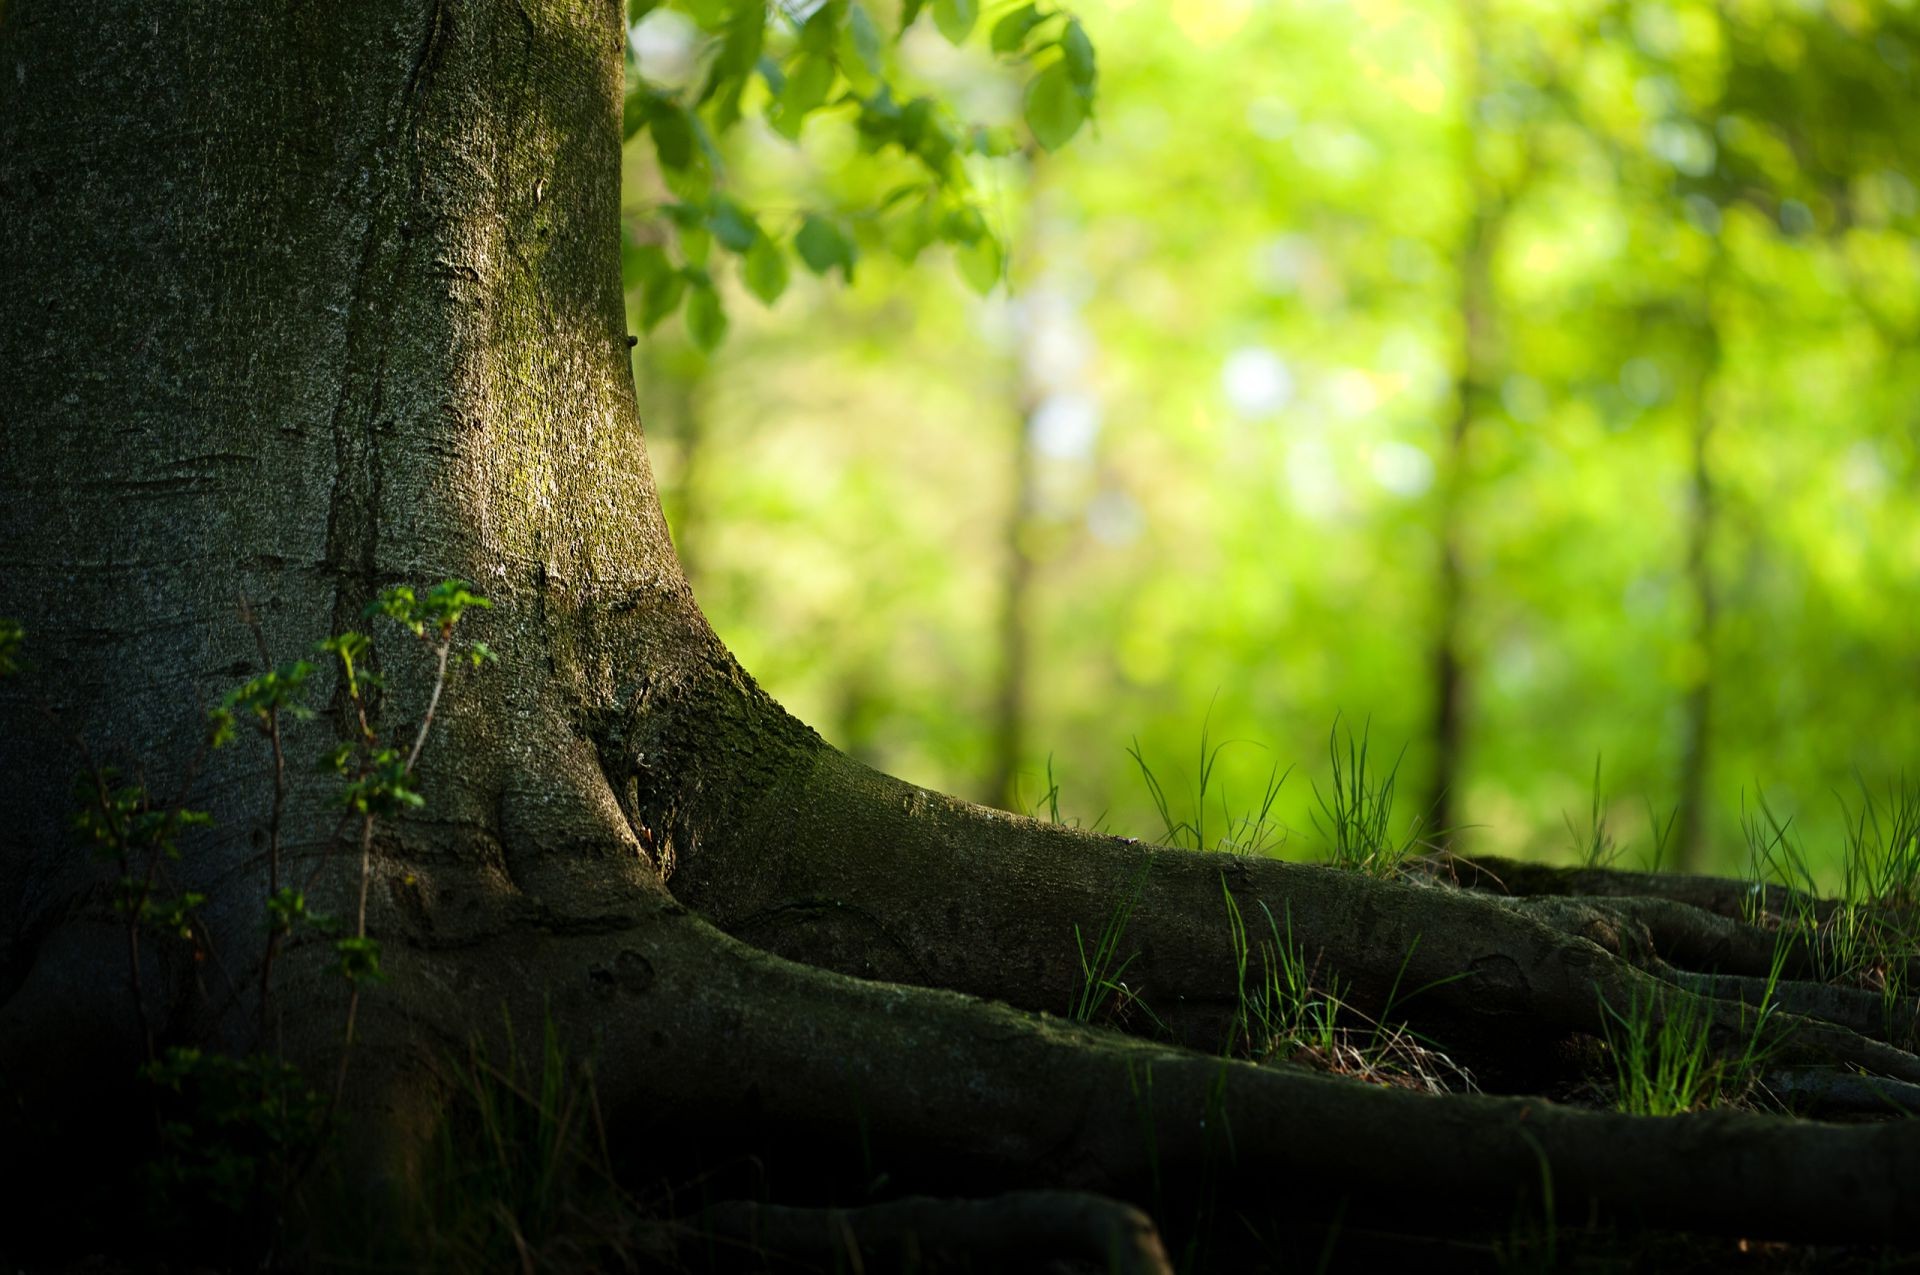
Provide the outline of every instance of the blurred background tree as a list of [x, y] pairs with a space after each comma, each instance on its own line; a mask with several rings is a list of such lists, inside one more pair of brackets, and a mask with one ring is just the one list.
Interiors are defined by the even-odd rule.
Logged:
[[[1104, 1], [1065, 12], [1004, 3], [786, 5], [764, 10], [709, 1], [635, 10], [628, 203], [636, 378], [669, 517], [707, 615], [773, 693], [855, 755], [915, 782], [1043, 813], [1055, 782], [1063, 815], [1140, 837], [1162, 831], [1127, 744], [1178, 794], [1198, 785], [1200, 738], [1224, 743], [1207, 801], [1254, 805], [1273, 766], [1297, 765], [1274, 808], [1290, 856], [1318, 853], [1312, 818], [1335, 720], [1401, 761], [1399, 814], [1472, 850], [1570, 858], [1596, 774], [1627, 864], [1651, 860], [1658, 824], [1664, 865], [1737, 870], [1743, 803], [1791, 814], [1817, 857], [1837, 842], [1838, 797], [1898, 782], [1920, 742], [1920, 409], [1919, 93], [1920, 9], [1882, 1], [1667, 3]], [[705, 67], [749, 54], [758, 68], [735, 103], [698, 100]], [[952, 111], [916, 118], [912, 85], [930, 86]], [[1083, 32], [1098, 45], [1099, 115], [1083, 121], [1095, 68]]]

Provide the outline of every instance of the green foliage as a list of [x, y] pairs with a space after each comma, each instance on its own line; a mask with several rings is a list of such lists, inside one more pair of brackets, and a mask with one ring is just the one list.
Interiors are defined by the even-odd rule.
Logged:
[[[1128, 749], [1164, 830], [1160, 843], [1172, 847], [1254, 855], [1276, 853], [1287, 836], [1272, 814], [1290, 771], [1275, 764], [1268, 770], [1259, 802], [1248, 809], [1236, 811], [1225, 787], [1217, 781], [1217, 766], [1230, 741], [1215, 744], [1211, 737], [1211, 713], [1201, 726], [1196, 776], [1186, 795], [1186, 817], [1176, 817], [1168, 791], [1147, 761], [1137, 739]], [[1210, 792], [1218, 797], [1218, 836], [1209, 839], [1208, 816]]]
[[1587, 824], [1583, 829], [1575, 827], [1570, 816], [1563, 816], [1573, 843], [1575, 857], [1580, 866], [1589, 870], [1603, 870], [1613, 867], [1622, 852], [1608, 825], [1608, 819], [1602, 794], [1600, 757], [1596, 756]]
[[357, 771], [350, 771], [352, 754], [338, 750], [328, 755], [330, 767], [349, 779], [338, 796], [342, 805], [359, 815], [389, 816], [424, 806], [424, 799], [413, 786], [413, 777], [407, 760], [396, 748], [381, 748], [372, 751], [359, 760]]
[[244, 718], [263, 734], [273, 730], [276, 715], [283, 713], [298, 721], [312, 717], [312, 710], [297, 702], [316, 667], [308, 661], [300, 660], [265, 673], [228, 693], [220, 705], [209, 713], [210, 741], [213, 747], [223, 747], [232, 740], [237, 720]]
[[435, 1131], [409, 1236], [415, 1269], [462, 1271], [527, 1269], [633, 1269], [631, 1221], [638, 1211], [615, 1185], [589, 1064], [566, 1055], [551, 1017], [546, 1021], [539, 1057], [528, 1061], [515, 1052], [512, 1023], [504, 1025], [509, 1047], [503, 1060], [476, 1038], [463, 1057], [448, 1061], [454, 1089]]
[[1089, 948], [1077, 923], [1073, 930], [1081, 971], [1081, 986], [1068, 1007], [1068, 1018], [1084, 1023], [1122, 1019], [1136, 1006], [1151, 1015], [1123, 978], [1138, 953], [1132, 951], [1122, 956], [1122, 945], [1133, 913], [1143, 895], [1150, 870], [1150, 862], [1143, 862]]
[[18, 621], [0, 619], [0, 676], [8, 676], [19, 672], [21, 668], [20, 653], [25, 643], [25, 629]]
[[424, 598], [417, 598], [413, 589], [406, 586], [390, 587], [364, 609], [366, 617], [385, 616], [419, 638], [436, 637], [445, 640], [469, 610], [491, 608], [490, 600], [473, 592], [471, 585], [456, 579], [449, 579], [434, 585]]
[[[982, 795], [992, 774], [1010, 544], [1030, 564], [1021, 758], [1030, 789], [1050, 751], [1071, 762], [1073, 813], [1109, 812], [1116, 828], [1162, 827], [1124, 744], [1134, 737], [1187, 819], [1169, 757], [1191, 770], [1191, 712], [1221, 688], [1214, 733], [1268, 745], [1223, 753], [1214, 784], [1252, 800], [1274, 761], [1311, 766], [1340, 710], [1406, 750], [1397, 787], [1402, 816], [1431, 801], [1443, 522], [1459, 551], [1462, 733], [1451, 818], [1465, 850], [1564, 860], [1562, 813], [1588, 809], [1594, 754], [1605, 754], [1603, 814], [1624, 868], [1645, 858], [1644, 805], [1669, 827], [1662, 866], [1680, 861], [1684, 705], [1708, 687], [1702, 870], [1739, 870], [1739, 787], [1760, 782], [1809, 835], [1811, 871], [1837, 888], [1843, 816], [1829, 797], [1861, 772], [1877, 795], [1920, 750], [1909, 628], [1920, 599], [1919, 458], [1909, 410], [1920, 387], [1919, 127], [1898, 63], [1920, 48], [1915, 12], [1892, 5], [1451, 5], [1074, 5], [1098, 45], [1099, 130], [1046, 154], [1023, 119], [1035, 77], [1065, 63], [1066, 18], [1008, 0], [983, 7], [965, 50], [949, 47], [923, 8], [904, 42], [889, 11], [870, 10], [899, 69], [892, 106], [930, 94], [1020, 157], [1004, 163], [971, 127], [954, 126], [982, 215], [1001, 247], [1003, 285], [979, 301], [953, 272], [906, 266], [891, 252], [936, 243], [945, 210], [922, 214], [926, 169], [892, 144], [865, 153], [840, 81], [792, 146], [744, 127], [715, 139], [729, 194], [803, 264], [770, 314], [736, 303], [725, 347], [699, 357], [673, 322], [639, 355], [649, 453], [704, 609], [773, 694], [863, 760], [927, 786]], [[1702, 644], [1688, 576], [1693, 432], [1711, 414], [1713, 633]], [[648, 153], [633, 165], [633, 234], [682, 267], [678, 225], [644, 225], [658, 183]], [[1476, 365], [1464, 366], [1462, 296], [1479, 228], [1492, 224]], [[1309, 785], [1287, 785], [1273, 821], [1303, 831], [1318, 811]], [[811, 287], [810, 270], [839, 276], [839, 242], [856, 250], [859, 290]], [[706, 266], [732, 301], [731, 252], [715, 245]], [[1464, 395], [1472, 420], [1458, 472], [1449, 451]], [[1022, 438], [1030, 501], [1015, 519]]]
[[385, 978], [380, 965], [381, 946], [377, 940], [362, 935], [337, 939], [334, 945], [338, 958], [335, 969], [346, 980], [356, 985], [362, 982], [379, 982]]
[[290, 1182], [310, 1159], [325, 1135], [326, 1104], [296, 1067], [277, 1057], [259, 1053], [237, 1056], [173, 1046], [140, 1069], [158, 1099], [158, 1146], [146, 1165], [151, 1210], [173, 1228], [189, 1223], [232, 1226], [237, 1218], [257, 1223], [263, 1212], [276, 1210]]
[[[1778, 816], [1762, 793], [1752, 807], [1743, 809], [1742, 824], [1748, 845], [1747, 919], [1754, 924], [1777, 927], [1782, 945], [1793, 945], [1806, 952], [1819, 979], [1873, 991], [1881, 997], [1888, 1032], [1897, 1039], [1904, 1001], [1912, 995], [1911, 971], [1920, 960], [1920, 909], [1916, 909], [1914, 892], [1920, 857], [1920, 791], [1903, 779], [1892, 783], [1879, 799], [1862, 783], [1858, 808], [1843, 800], [1842, 846], [1839, 852], [1841, 889], [1829, 902], [1819, 890], [1806, 848], [1795, 837], [1791, 819]], [[1778, 887], [1785, 903], [1776, 914], [1764, 906], [1766, 886]]]
[[[462, 618], [491, 604], [462, 581], [448, 579], [421, 594], [403, 585], [385, 590], [366, 610], [367, 617], [385, 617], [427, 647], [434, 669], [424, 709], [407, 749], [382, 743], [379, 714], [369, 695], [385, 683], [371, 668], [376, 653], [370, 635], [350, 631], [324, 638], [315, 648], [338, 663], [340, 692], [351, 709], [347, 739], [323, 753], [319, 769], [343, 780], [339, 800], [360, 825], [358, 912], [350, 935], [335, 918], [310, 910], [305, 890], [280, 884], [281, 817], [288, 790], [282, 727], [315, 716], [301, 700], [319, 668], [305, 659], [273, 668], [233, 688], [207, 716], [204, 748], [185, 768], [179, 794], [171, 801], [156, 799], [143, 779], [128, 783], [117, 768], [91, 764], [76, 783], [73, 826], [81, 841], [118, 869], [112, 904], [128, 930], [128, 976], [146, 1040], [147, 1060], [139, 1070], [153, 1098], [157, 1141], [147, 1166], [147, 1203], [167, 1228], [185, 1237], [206, 1224], [220, 1226], [232, 1251], [247, 1257], [278, 1242], [273, 1230], [293, 1190], [327, 1137], [353, 1043], [353, 1026], [361, 989], [383, 979], [380, 941], [367, 932], [366, 902], [375, 822], [424, 805], [413, 773], [446, 684]], [[272, 762], [272, 801], [262, 834], [268, 878], [262, 905], [264, 941], [258, 977], [260, 1039], [279, 1039], [272, 1008], [274, 962], [282, 944], [316, 936], [333, 940], [334, 968], [348, 987], [346, 1021], [333, 1096], [327, 1099], [273, 1048], [235, 1055], [174, 1046], [160, 1051], [147, 1020], [141, 957], [143, 935], [190, 941], [196, 960], [218, 956], [197, 913], [209, 896], [173, 882], [172, 871], [195, 872], [179, 838], [214, 821], [186, 804], [208, 750], [231, 745], [242, 722], [267, 742]], [[478, 641], [467, 643], [461, 653], [476, 668], [495, 657]], [[242, 609], [265, 658], [265, 642], [250, 610]]]
[[108, 766], [78, 779], [74, 796], [79, 807], [72, 824], [99, 857], [124, 862], [155, 855], [175, 861], [181, 857], [176, 837], [184, 830], [211, 825], [211, 816], [205, 812], [156, 805], [145, 784], [118, 784], [119, 772]]
[[1456, 974], [1401, 995], [1401, 986], [1419, 940], [1406, 952], [1377, 1018], [1368, 1016], [1351, 1003], [1337, 974], [1319, 971], [1293, 939], [1290, 910], [1283, 926], [1262, 901], [1266, 934], [1254, 942], [1224, 874], [1221, 883], [1236, 974], [1236, 1009], [1222, 1053], [1258, 1063], [1290, 1060], [1371, 1083], [1416, 1088], [1432, 1093], [1476, 1089], [1475, 1080], [1427, 1038], [1394, 1019], [1395, 1010], [1430, 989], [1465, 976]]
[[1712, 999], [1648, 980], [1633, 983], [1625, 1006], [1615, 1007], [1602, 999], [1603, 1025], [1616, 1077], [1616, 1108], [1631, 1115], [1668, 1116], [1742, 1101], [1750, 1094], [1777, 1042], [1769, 1029], [1778, 1011], [1775, 993], [1788, 950], [1786, 943], [1780, 943], [1758, 1005], [1750, 1007], [1742, 1000], [1739, 1028], [1729, 1047], [1718, 1037]]
[[[964, 125], [946, 92], [915, 93], [897, 43], [920, 18], [921, 5], [906, 5], [897, 35], [886, 36], [863, 0], [833, 0], [801, 10], [755, 0], [684, 2], [634, 12], [623, 128], [627, 140], [647, 133], [663, 198], [650, 225], [630, 233], [622, 264], [628, 286], [640, 292], [640, 324], [648, 332], [684, 306], [687, 337], [703, 352], [717, 348], [730, 328], [711, 245], [738, 259], [742, 285], [768, 306], [787, 291], [789, 252], [820, 276], [837, 267], [850, 282], [858, 252], [855, 233], [910, 260], [934, 242], [954, 245], [963, 275], [981, 293], [1001, 280], [1004, 249], [987, 226], [977, 167], [1018, 149], [1005, 129]], [[1097, 78], [1093, 48], [1082, 23], [1061, 10], [1027, 4], [995, 20], [987, 44], [1002, 70], [1027, 77], [1038, 108], [1027, 112], [1033, 136], [1050, 150], [1063, 144], [1091, 113]], [[755, 213], [726, 155], [730, 138], [756, 113], [773, 133], [808, 152], [811, 138], [851, 142], [892, 189], [871, 201], [836, 203], [772, 217]], [[970, 41], [982, 17], [979, 0], [934, 0], [932, 25], [954, 46]]]
[[1320, 808], [1314, 820], [1323, 837], [1331, 863], [1339, 867], [1378, 877], [1396, 876], [1421, 843], [1423, 821], [1416, 816], [1402, 835], [1391, 830], [1395, 791], [1404, 748], [1384, 774], [1377, 773], [1370, 759], [1370, 721], [1356, 739], [1348, 728], [1343, 747], [1338, 722], [1329, 734], [1328, 749], [1332, 778], [1326, 793], [1313, 789]]
[[265, 905], [267, 913], [266, 924], [269, 932], [286, 935], [302, 928], [311, 928], [323, 934], [330, 933], [337, 928], [337, 920], [327, 915], [310, 910], [304, 893], [291, 887], [282, 887], [267, 898]]
[[[1258, 1063], [1293, 1057], [1300, 1050], [1326, 1059], [1336, 1056], [1341, 989], [1337, 977], [1328, 976], [1325, 989], [1316, 988], [1306, 954], [1294, 943], [1289, 912], [1283, 930], [1263, 901], [1260, 905], [1268, 934], [1252, 944], [1239, 907], [1223, 877], [1222, 890], [1229, 922], [1229, 936], [1236, 968], [1236, 1012], [1229, 1036], [1227, 1052]], [[1251, 958], [1259, 956], [1259, 968], [1250, 987], [1248, 979]]]

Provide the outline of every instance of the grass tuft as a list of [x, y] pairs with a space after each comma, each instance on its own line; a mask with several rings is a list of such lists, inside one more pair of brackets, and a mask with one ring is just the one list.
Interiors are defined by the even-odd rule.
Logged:
[[1418, 848], [1423, 846], [1424, 817], [1415, 816], [1404, 835], [1396, 836], [1391, 827], [1399, 767], [1404, 756], [1404, 748], [1384, 773], [1378, 773], [1370, 751], [1370, 724], [1364, 724], [1357, 739], [1349, 728], [1342, 747], [1341, 728], [1337, 720], [1329, 736], [1329, 757], [1333, 773], [1328, 792], [1313, 788], [1321, 810], [1313, 819], [1326, 844], [1330, 860], [1335, 866], [1377, 877], [1397, 876]]

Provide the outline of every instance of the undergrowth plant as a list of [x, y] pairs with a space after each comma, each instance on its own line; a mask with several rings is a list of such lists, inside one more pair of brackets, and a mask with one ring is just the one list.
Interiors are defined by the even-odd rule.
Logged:
[[506, 1049], [502, 1057], [476, 1037], [462, 1055], [446, 1060], [452, 1091], [435, 1131], [399, 1259], [410, 1269], [433, 1272], [652, 1269], [671, 1247], [651, 1208], [631, 1198], [617, 1183], [590, 1062], [568, 1056], [551, 1015], [544, 1024], [538, 1058], [521, 1057], [511, 1020], [504, 1022]]
[[1335, 866], [1377, 877], [1396, 876], [1424, 843], [1423, 833], [1436, 838], [1446, 831], [1425, 829], [1425, 818], [1415, 815], [1402, 835], [1393, 833], [1392, 822], [1398, 772], [1405, 748], [1382, 773], [1370, 753], [1370, 725], [1365, 723], [1357, 740], [1349, 727], [1343, 745], [1338, 721], [1330, 732], [1328, 748], [1332, 774], [1329, 789], [1313, 788], [1321, 810], [1313, 819], [1326, 845], [1329, 859]]
[[[1802, 947], [1820, 980], [1868, 989], [1882, 998], [1888, 1030], [1896, 1028], [1899, 1004], [1914, 993], [1914, 969], [1920, 962], [1920, 789], [1902, 779], [1878, 799], [1862, 782], [1858, 808], [1840, 798], [1843, 821], [1839, 892], [1828, 899], [1821, 895], [1804, 846], [1795, 837], [1791, 819], [1778, 816], [1761, 793], [1751, 809], [1743, 803], [1741, 824], [1748, 848], [1747, 921], [1780, 930], [1784, 940]], [[1775, 897], [1784, 900], [1777, 914], [1766, 910], [1767, 886], [1778, 887]]]
[[1614, 1006], [1601, 999], [1603, 1028], [1616, 1079], [1615, 1108], [1628, 1114], [1666, 1116], [1743, 1102], [1753, 1093], [1774, 1046], [1769, 1028], [1779, 1011], [1775, 993], [1790, 950], [1785, 939], [1776, 943], [1770, 970], [1757, 1006], [1740, 1001], [1740, 1024], [1730, 1047], [1718, 1038], [1712, 1000], [1680, 989], [1650, 983], [1633, 987], [1624, 1006]]
[[[1223, 875], [1221, 883], [1236, 974], [1236, 1008], [1223, 1053], [1258, 1063], [1277, 1061], [1304, 1062], [1332, 1072], [1375, 1083], [1417, 1088], [1436, 1093], [1477, 1088], [1471, 1074], [1454, 1062], [1433, 1042], [1394, 1019], [1394, 1010], [1401, 1002], [1401, 984], [1419, 941], [1405, 955], [1378, 1018], [1354, 1007], [1336, 974], [1321, 975], [1293, 939], [1290, 911], [1283, 923], [1261, 902], [1266, 934], [1252, 941], [1240, 908]], [[1409, 999], [1464, 975], [1453, 975], [1409, 992]]]
[[[1236, 813], [1225, 786], [1215, 778], [1219, 757], [1232, 740], [1215, 743], [1210, 736], [1210, 713], [1201, 728], [1195, 780], [1185, 794], [1186, 815], [1177, 817], [1167, 788], [1146, 759], [1137, 737], [1127, 750], [1137, 767], [1163, 827], [1159, 843], [1172, 848], [1216, 850], [1245, 855], [1275, 854], [1286, 840], [1286, 833], [1272, 813], [1291, 769], [1273, 765], [1256, 804]], [[1209, 798], [1218, 802], [1218, 820], [1209, 831]]]
[[1145, 890], [1150, 864], [1143, 862], [1089, 947], [1079, 925], [1074, 925], [1074, 935], [1081, 971], [1080, 987], [1068, 1006], [1068, 1017], [1076, 1022], [1087, 1023], [1121, 1020], [1136, 1009], [1151, 1017], [1151, 1012], [1122, 977], [1138, 955], [1137, 951], [1121, 956], [1122, 944], [1135, 909]]
[[[1575, 862], [1586, 870], [1609, 870], [1617, 865], [1626, 847], [1616, 840], [1611, 827], [1601, 780], [1601, 758], [1596, 754], [1588, 815], [1584, 827], [1575, 826], [1571, 815], [1562, 815], [1572, 841]], [[1661, 821], [1650, 799], [1646, 803], [1650, 849], [1642, 870], [1652, 873], [1661, 871], [1679, 810], [1677, 806], [1671, 808], [1665, 820]]]
[[[456, 643], [455, 630], [466, 613], [490, 604], [461, 581], [448, 580], [419, 595], [405, 585], [385, 590], [364, 614], [388, 619], [425, 646], [433, 671], [421, 717], [408, 734], [383, 734], [377, 696], [384, 688], [371, 636], [350, 630], [321, 640], [315, 651], [336, 661], [344, 741], [323, 756], [320, 768], [340, 780], [341, 823], [302, 884], [286, 880], [282, 826], [292, 783], [286, 749], [288, 724], [315, 716], [304, 700], [318, 667], [305, 659], [273, 667], [257, 617], [241, 608], [267, 670], [230, 691], [206, 716], [199, 746], [170, 795], [155, 795], [141, 771], [98, 763], [83, 740], [75, 739], [83, 760], [73, 825], [80, 838], [115, 873], [112, 906], [125, 928], [129, 987], [144, 1046], [139, 1072], [151, 1099], [155, 1152], [146, 1166], [146, 1202], [156, 1219], [189, 1226], [208, 1211], [273, 1230], [288, 1196], [319, 1155], [345, 1082], [362, 988], [381, 979], [379, 942], [367, 930], [367, 905], [377, 822], [423, 805], [414, 774], [446, 688], [454, 654], [476, 668], [494, 657], [483, 642]], [[215, 821], [189, 804], [210, 752], [233, 745], [244, 726], [263, 741], [271, 784], [266, 815], [255, 842], [263, 847], [262, 942], [251, 978], [240, 979], [198, 914], [207, 895], [190, 887], [195, 876], [181, 839]], [[289, 944], [329, 942], [335, 971], [347, 985], [338, 1067], [327, 1095], [282, 1056], [273, 994], [276, 965]], [[146, 950], [157, 944], [182, 947], [218, 1020], [249, 1003], [258, 1015], [254, 1049], [243, 1054], [159, 1043], [147, 1013]], [[348, 886], [356, 905], [350, 924], [317, 912], [307, 903], [333, 859], [335, 844], [350, 827], [357, 833], [357, 876]], [[22, 631], [12, 624], [0, 626], [0, 674], [17, 670]], [[271, 1236], [236, 1233], [233, 1244], [269, 1242]], [[217, 997], [207, 988], [203, 966], [225, 985]]]

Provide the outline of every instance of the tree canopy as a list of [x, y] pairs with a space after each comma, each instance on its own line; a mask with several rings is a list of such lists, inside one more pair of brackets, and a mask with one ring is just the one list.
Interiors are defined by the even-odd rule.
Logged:
[[[1008, 800], [990, 788], [1009, 533], [1033, 560], [1018, 805], [1036, 809], [1054, 776], [1068, 814], [1142, 836], [1164, 828], [1126, 748], [1135, 738], [1163, 781], [1192, 791], [1200, 736], [1229, 741], [1210, 798], [1256, 804], [1273, 762], [1298, 767], [1274, 809], [1308, 858], [1329, 729], [1338, 718], [1405, 756], [1401, 818], [1425, 807], [1441, 535], [1460, 543], [1466, 718], [1454, 819], [1481, 848], [1567, 857], [1564, 815], [1587, 811], [1595, 771], [1631, 859], [1646, 860], [1683, 795], [1689, 696], [1707, 684], [1703, 861], [1731, 869], [1743, 860], [1742, 814], [1763, 796], [1827, 855], [1861, 782], [1878, 794], [1905, 770], [1917, 740], [1909, 628], [1920, 564], [1911, 499], [1916, 459], [1914, 17], [1899, 4], [1485, 3], [1083, 5], [1074, 11], [1100, 50], [1100, 116], [1062, 153], [955, 146], [967, 193], [1010, 263], [986, 297], [964, 241], [957, 272], [912, 265], [939, 223], [900, 211], [901, 176], [861, 154], [855, 103], [827, 107], [803, 131], [750, 121], [721, 146], [735, 191], [788, 232], [835, 216], [862, 253], [854, 287], [796, 286], [763, 309], [752, 276], [722, 278], [732, 336], [705, 357], [669, 322], [635, 353], [664, 498], [705, 608], [768, 685], [845, 748], [926, 784]], [[995, 137], [1032, 113], [1034, 63], [997, 64], [979, 39], [955, 49], [924, 16], [891, 56]], [[1477, 228], [1489, 229], [1480, 349], [1466, 350], [1462, 294]], [[653, 235], [660, 168], [644, 147], [630, 159], [629, 225]], [[1701, 573], [1689, 571], [1698, 428], [1712, 500]], [[1447, 441], [1464, 385], [1471, 430], [1456, 465]], [[1032, 493], [1016, 514], [1015, 453], [1031, 454]], [[1715, 615], [1703, 632], [1695, 573], [1710, 581]], [[637, 29], [643, 83], [655, 22]]]

